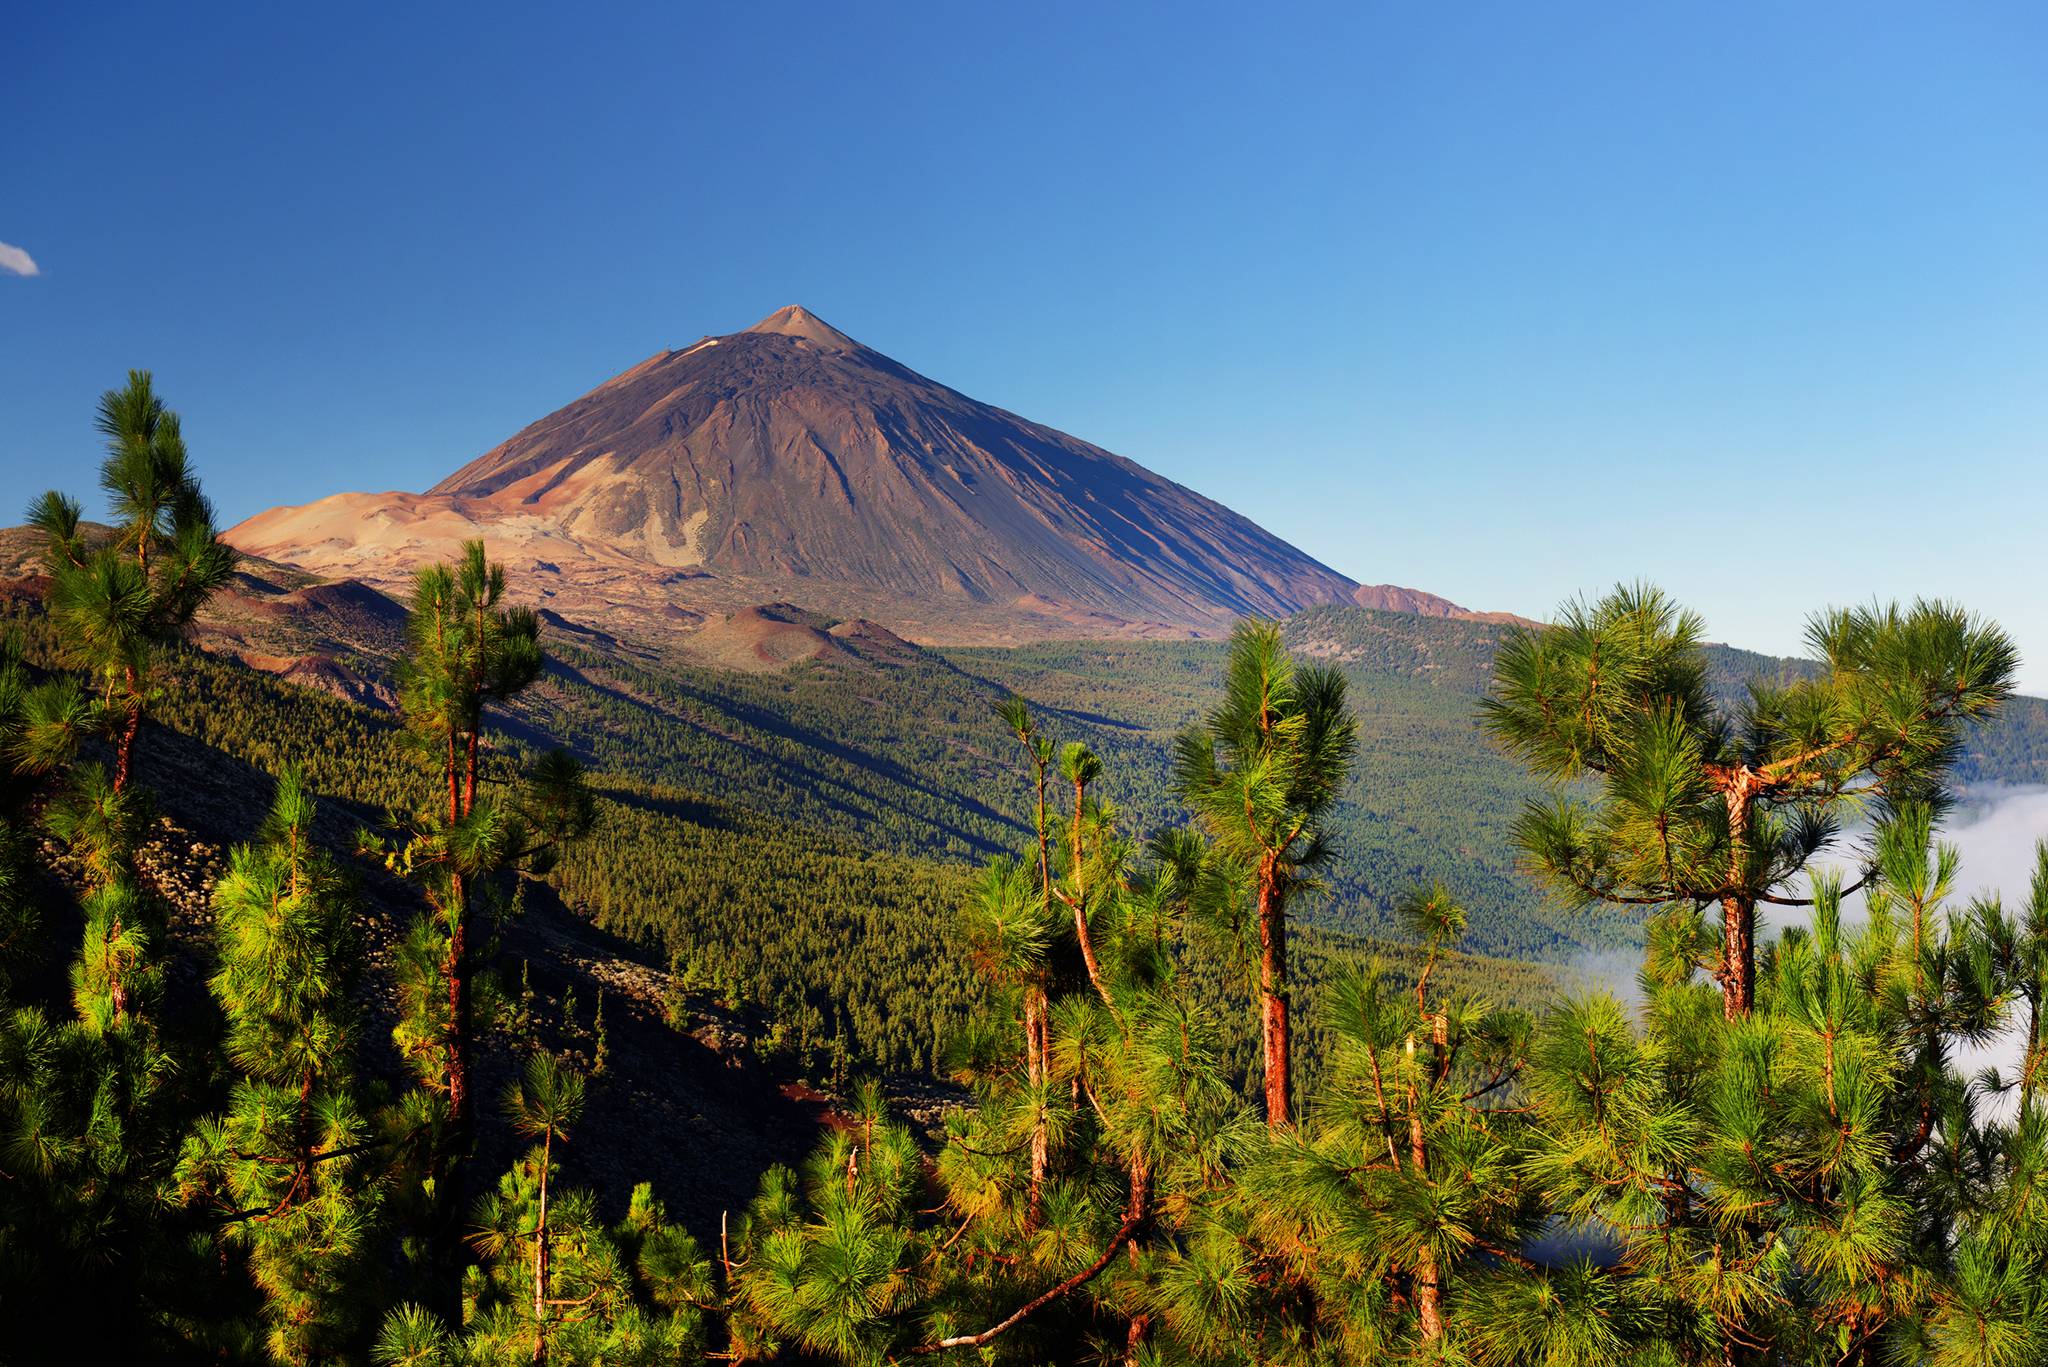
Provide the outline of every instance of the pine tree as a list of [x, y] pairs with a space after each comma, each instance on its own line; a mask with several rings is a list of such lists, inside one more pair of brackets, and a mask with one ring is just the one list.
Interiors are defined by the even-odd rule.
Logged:
[[[1761, 959], [1753, 1012], [1729, 1021], [1696, 971], [1715, 946], [1694, 909], [1666, 913], [1642, 975], [1647, 999], [1640, 1033], [1611, 998], [1575, 1001], [1541, 1022], [1527, 1075], [1538, 1137], [1523, 1167], [1561, 1219], [1599, 1222], [1623, 1241], [1615, 1263], [1633, 1284], [1578, 1291], [1620, 1297], [1641, 1331], [1679, 1357], [1741, 1362], [2003, 1361], [1994, 1326], [1978, 1321], [1985, 1357], [1930, 1350], [1931, 1341], [1960, 1327], [1952, 1309], [1983, 1293], [1985, 1214], [2021, 1192], [1998, 1182], [1999, 1162], [2037, 1170], [2040, 1137], [1988, 1124], [1977, 1103], [1997, 1079], [1970, 1081], [1955, 1070], [1952, 1051], [1995, 1030], [2013, 993], [1994, 952], [2001, 935], [1990, 907], [1947, 913], [1935, 893], [1954, 856], [1925, 844], [1926, 823], [1909, 810], [1888, 836], [1870, 919], [1859, 931], [1844, 925], [1838, 878], [1817, 880], [1810, 926], [1789, 928]], [[1917, 900], [1925, 919], [1918, 933], [1897, 910]], [[1545, 1271], [1537, 1279], [1557, 1287], [1571, 1280]]]
[[855, 1099], [851, 1126], [831, 1133], [799, 1174], [779, 1165], [764, 1175], [761, 1191], [740, 1223], [737, 1242], [742, 1267], [731, 1325], [736, 1347], [744, 1356], [772, 1354], [784, 1344], [847, 1363], [882, 1362], [932, 1285], [917, 1269], [921, 1241], [914, 1225], [922, 1161], [908, 1129], [886, 1117], [878, 1091], [868, 1088]]
[[1411, 993], [1391, 992], [1378, 965], [1334, 984], [1326, 1006], [1334, 1042], [1330, 1074], [1301, 1133], [1275, 1133], [1268, 1153], [1244, 1173], [1260, 1244], [1316, 1306], [1310, 1341], [1344, 1360], [1372, 1360], [1413, 1350], [1422, 1360], [1438, 1360], [1460, 1338], [1452, 1314], [1460, 1293], [1481, 1290], [1494, 1270], [1515, 1260], [1541, 1215], [1517, 1169], [1525, 1153], [1513, 1088], [1526, 1058], [1531, 1021], [1519, 1012], [1493, 1010], [1472, 999], [1447, 999], [1434, 980], [1440, 961], [1464, 931], [1467, 915], [1441, 884], [1404, 893], [1396, 905], [1404, 926], [1425, 948], [1424, 960]]
[[117, 792], [129, 783], [134, 747], [149, 700], [153, 655], [179, 638], [203, 603], [232, 577], [238, 557], [217, 535], [211, 507], [189, 465], [179, 419], [155, 392], [149, 371], [131, 371], [126, 388], [108, 391], [101, 397], [98, 426], [109, 448], [100, 470], [100, 483], [115, 523], [111, 535], [94, 535], [82, 524], [80, 504], [56, 491], [47, 492], [30, 508], [29, 522], [45, 535], [49, 616], [56, 627], [65, 663], [97, 679], [101, 706], [113, 728], [115, 757], [112, 785]]
[[56, 890], [52, 869], [37, 869], [35, 820], [78, 861], [85, 929], [71, 966], [72, 1015], [30, 1004], [8, 1004], [0, 1020], [0, 1285], [38, 1314], [16, 1317], [9, 1344], [25, 1356], [122, 1354], [145, 1341], [164, 1342], [205, 1332], [203, 1326], [180, 1321], [179, 1299], [206, 1276], [169, 1217], [182, 1098], [157, 1015], [162, 983], [160, 898], [136, 876], [136, 852], [147, 810], [138, 789], [117, 790], [102, 766], [68, 764], [90, 706], [62, 679], [25, 688], [18, 661], [0, 661], [0, 739], [8, 746], [8, 796], [0, 805], [0, 918], [21, 940], [8, 946], [8, 960], [28, 965], [43, 958], [37, 888]]
[[538, 1141], [536, 1217], [533, 1232], [533, 1362], [547, 1361], [548, 1326], [555, 1307], [551, 1277], [548, 1198], [554, 1147], [581, 1118], [584, 1102], [583, 1079], [559, 1064], [551, 1055], [539, 1054], [530, 1059], [524, 1081], [507, 1099], [507, 1108], [514, 1130], [523, 1137]]
[[982, 967], [1000, 982], [1012, 984], [1020, 994], [1026, 1079], [1039, 1113], [1034, 1119], [1031, 1138], [1027, 1221], [1037, 1220], [1050, 1157], [1049, 1100], [1045, 1094], [1048, 1050], [1047, 1017], [1055, 913], [1047, 780], [1053, 753], [1051, 741], [1039, 735], [1024, 700], [1008, 696], [997, 710], [1025, 751], [1035, 798], [1034, 820], [1035, 888], [1026, 889], [1024, 867], [1004, 860], [990, 864], [970, 916], [969, 934], [974, 937]]
[[[173, 1169], [189, 1097], [160, 1019], [166, 905], [138, 869], [137, 853], [150, 812], [146, 798], [130, 781], [134, 744], [150, 694], [152, 661], [231, 572], [235, 557], [214, 535], [210, 510], [187, 463], [177, 423], [140, 372], [101, 400], [101, 429], [110, 444], [100, 477], [117, 524], [110, 534], [84, 527], [77, 503], [51, 492], [31, 508], [30, 521], [42, 532], [51, 582], [46, 607], [59, 664], [78, 671], [32, 681], [13, 637], [0, 653], [0, 927], [7, 934], [0, 968], [45, 960], [38, 896], [62, 896], [57, 869], [36, 869], [38, 833], [69, 850], [85, 929], [71, 966], [71, 1009], [8, 1003], [0, 1028], [0, 1269], [10, 1301], [38, 1309], [10, 1323], [10, 1348], [26, 1356], [122, 1354], [140, 1343], [204, 1340], [215, 1326], [188, 1310], [208, 1281], [206, 1265], [175, 1222]], [[114, 768], [75, 763], [82, 742], [112, 732]]]
[[1028, 865], [1000, 856], [986, 864], [963, 911], [964, 928], [975, 966], [998, 991], [1017, 993], [1021, 1006], [1021, 1055], [1025, 1064], [1024, 1087], [1018, 1097], [1029, 1114], [1029, 1159], [1025, 1222], [1036, 1223], [1050, 1159], [1052, 1111], [1056, 1103], [1048, 1091], [1046, 1071], [1049, 1043], [1045, 996], [1052, 973], [1051, 953], [1060, 927], [1058, 917], [1041, 891], [1042, 880]]
[[1342, 791], [1357, 744], [1356, 726], [1346, 704], [1344, 677], [1332, 667], [1296, 664], [1284, 649], [1277, 624], [1248, 621], [1233, 635], [1222, 700], [1201, 726], [1181, 735], [1176, 746], [1177, 785], [1222, 854], [1240, 868], [1254, 891], [1259, 952], [1259, 995], [1266, 1110], [1269, 1125], [1281, 1129], [1294, 1122], [1287, 963], [1287, 909], [1292, 898], [1315, 887], [1313, 871], [1328, 855], [1322, 821]]
[[481, 541], [472, 541], [458, 564], [425, 568], [417, 576], [407, 627], [408, 652], [400, 664], [401, 708], [410, 740], [432, 778], [432, 795], [402, 842], [384, 852], [390, 866], [418, 882], [432, 911], [410, 929], [399, 951], [400, 1022], [394, 1035], [427, 1089], [433, 1129], [426, 1165], [430, 1207], [425, 1249], [436, 1294], [429, 1306], [446, 1321], [455, 1323], [465, 1251], [460, 1235], [466, 1177], [463, 1164], [475, 1144], [471, 1075], [477, 1032], [475, 996], [478, 976], [491, 959], [490, 922], [512, 904], [505, 881], [546, 873], [564, 843], [588, 833], [595, 810], [575, 759], [560, 750], [542, 757], [515, 783], [492, 783], [486, 771], [483, 733], [487, 708], [504, 703], [538, 679], [542, 666], [537, 619], [530, 609], [503, 607], [507, 584], [502, 568], [488, 562]]
[[[949, 1115], [936, 1171], [945, 1197], [938, 1224], [924, 1220], [914, 1147], [871, 1087], [857, 1093], [851, 1125], [827, 1141], [803, 1172], [773, 1171], [738, 1232], [739, 1298], [731, 1323], [736, 1353], [752, 1357], [794, 1348], [855, 1363], [974, 1350], [1018, 1361], [1066, 1360], [1083, 1351], [1136, 1361], [1173, 1361], [1252, 1341], [1251, 1278], [1242, 1229], [1212, 1217], [1252, 1123], [1221, 1075], [1216, 1032], [1176, 971], [1194, 887], [1205, 852], [1174, 839], [1159, 843], [1178, 857], [1143, 860], [1095, 789], [1103, 769], [1086, 750], [1039, 741], [1021, 707], [1008, 709], [1035, 773], [1060, 772], [1074, 806], [1060, 817], [1061, 834], [1020, 859], [992, 860], [962, 908], [970, 951], [990, 987], [990, 1006], [948, 1050], [949, 1071], [974, 1088], [975, 1106]], [[1032, 987], [1046, 993], [1042, 1026], [1021, 1010]]]
[[589, 1191], [560, 1188], [558, 1151], [582, 1115], [584, 1080], [550, 1055], [536, 1054], [506, 1097], [507, 1119], [535, 1146], [475, 1208], [473, 1242], [480, 1260], [466, 1278], [465, 1314], [459, 1330], [418, 1305], [401, 1305], [387, 1315], [372, 1356], [377, 1363], [452, 1366], [456, 1364], [675, 1362], [703, 1357], [707, 1307], [714, 1303], [710, 1269], [691, 1236], [670, 1222], [646, 1183], [633, 1189], [626, 1218], [616, 1226], [603, 1225]]
[[187, 1142], [180, 1175], [189, 1194], [214, 1206], [227, 1236], [246, 1251], [250, 1274], [265, 1297], [269, 1354], [278, 1363], [328, 1362], [352, 1344], [362, 1319], [361, 1284], [381, 1193], [371, 1124], [358, 1099], [353, 1063], [360, 1017], [354, 998], [361, 965], [357, 902], [346, 880], [314, 841], [314, 802], [297, 770], [280, 772], [271, 812], [253, 844], [238, 847], [212, 896], [220, 964], [209, 985], [227, 1019], [225, 1050], [239, 1072], [226, 1113], [206, 1121]]
[[1939, 801], [1965, 725], [1992, 715], [2011, 692], [2017, 653], [2001, 630], [1940, 602], [1821, 614], [1808, 627], [1818, 672], [1783, 683], [1752, 682], [1745, 698], [1729, 706], [1709, 687], [1700, 620], [1654, 589], [1622, 587], [1595, 604], [1567, 603], [1551, 628], [1510, 631], [1499, 650], [1486, 724], [1505, 747], [1560, 783], [1591, 779], [1598, 791], [1591, 802], [1569, 793], [1525, 812], [1516, 835], [1531, 865], [1558, 894], [1580, 901], [1647, 906], [1718, 903], [1722, 912], [1722, 954], [1714, 970], [1731, 1020], [1749, 1012], [1754, 1000], [1756, 906], [1808, 904], [1789, 890], [1814, 857], [1833, 843], [1841, 811], [1861, 803], [1883, 815], [1902, 801]]

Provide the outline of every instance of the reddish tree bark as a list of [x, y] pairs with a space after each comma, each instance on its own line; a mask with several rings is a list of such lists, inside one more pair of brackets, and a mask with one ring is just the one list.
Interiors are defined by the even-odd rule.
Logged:
[[1265, 1102], [1269, 1127], [1277, 1129], [1292, 1126], [1291, 1057], [1290, 1026], [1288, 1017], [1285, 913], [1278, 881], [1277, 856], [1268, 854], [1258, 868], [1257, 914], [1261, 953], [1260, 968], [1261, 1015]]
[[1730, 849], [1726, 890], [1720, 899], [1724, 917], [1722, 961], [1715, 976], [1724, 991], [1724, 1018], [1732, 1022], [1749, 1016], [1753, 1006], [1755, 977], [1754, 919], [1755, 899], [1748, 888], [1748, 834], [1753, 805], [1764, 786], [1764, 776], [1746, 766], [1715, 774], [1727, 814]]
[[113, 789], [117, 794], [125, 789], [130, 777], [133, 750], [138, 735], [142, 708], [138, 672], [131, 664], [124, 669], [124, 680], [128, 691], [127, 708], [117, 737]]

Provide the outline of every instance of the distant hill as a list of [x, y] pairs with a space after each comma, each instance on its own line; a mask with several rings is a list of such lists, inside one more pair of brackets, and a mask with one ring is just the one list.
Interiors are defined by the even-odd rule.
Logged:
[[[747, 330], [655, 355], [529, 426], [420, 493], [346, 493], [253, 516], [227, 534], [243, 550], [319, 573], [393, 587], [418, 563], [448, 556], [464, 538], [479, 536], [563, 616], [607, 629], [667, 637], [763, 603], [782, 602], [837, 618], [866, 618], [919, 642], [1000, 642], [1075, 636], [1183, 637], [1220, 634], [1242, 615], [1281, 616], [1316, 604], [1352, 602], [1360, 586], [1225, 507], [1111, 452], [966, 396], [860, 344], [800, 307], [784, 308]], [[1377, 585], [1371, 605], [1453, 617], [1471, 615], [1435, 595]]]
[[1352, 602], [1362, 608], [1408, 613], [1416, 615], [1502, 624], [1537, 625], [1532, 620], [1503, 612], [1485, 612], [1470, 610], [1439, 596], [1395, 585], [1363, 585], [1352, 591]]

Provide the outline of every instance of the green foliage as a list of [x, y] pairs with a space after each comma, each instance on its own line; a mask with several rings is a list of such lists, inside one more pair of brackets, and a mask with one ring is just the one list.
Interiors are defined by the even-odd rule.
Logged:
[[[1321, 609], [1287, 620], [1284, 641], [1293, 652], [1317, 655], [1343, 673], [1360, 744], [1350, 780], [1326, 816], [1326, 837], [1336, 856], [1318, 871], [1328, 893], [1302, 904], [1298, 922], [1382, 941], [1399, 935], [1393, 900], [1403, 887], [1443, 880], [1473, 913], [1469, 951], [1503, 958], [1565, 960], [1587, 949], [1638, 944], [1640, 919], [1625, 913], [1594, 917], [1556, 904], [1519, 874], [1510, 837], [1519, 808], [1548, 789], [1487, 743], [1478, 727], [1473, 690], [1482, 687], [1499, 627], [1353, 609]], [[1173, 787], [1173, 745], [1186, 727], [1202, 719], [1222, 681], [1225, 650], [1219, 643], [1091, 643], [945, 652], [962, 667], [1034, 700], [1063, 726], [1081, 732], [1104, 761], [1127, 819], [1137, 830], [1154, 831], [1186, 819]], [[1476, 672], [1466, 677], [1446, 664], [1454, 649]]]
[[513, 1131], [537, 1144], [476, 1207], [472, 1242], [480, 1258], [465, 1280], [463, 1332], [453, 1336], [415, 1307], [401, 1307], [388, 1318], [377, 1350], [382, 1361], [553, 1362], [565, 1364], [672, 1361], [701, 1353], [705, 1328], [702, 1310], [713, 1296], [708, 1266], [687, 1234], [673, 1226], [645, 1183], [634, 1189], [626, 1218], [616, 1227], [605, 1226], [588, 1191], [557, 1189], [555, 1152], [582, 1118], [585, 1080], [548, 1054], [535, 1054], [505, 1100]]
[[741, 1227], [739, 1243], [745, 1271], [738, 1281], [733, 1335], [751, 1357], [787, 1343], [844, 1363], [880, 1363], [900, 1333], [899, 1316], [917, 1304], [920, 1288], [910, 1230], [917, 1202], [920, 1156], [907, 1128], [880, 1115], [877, 1098], [867, 1097], [847, 1130], [835, 1132], [814, 1155], [802, 1176], [780, 1167], [770, 1170]]
[[114, 788], [126, 786], [136, 734], [151, 694], [150, 672], [154, 653], [177, 639], [203, 603], [232, 576], [238, 557], [216, 534], [211, 507], [189, 466], [178, 416], [163, 405], [147, 371], [130, 371], [128, 386], [101, 396], [98, 426], [108, 445], [99, 480], [117, 524], [109, 535], [90, 534], [81, 522], [79, 504], [54, 490], [43, 495], [29, 510], [29, 523], [44, 536], [44, 563], [51, 580], [46, 602], [64, 663], [95, 680], [102, 715], [115, 730]]
[[471, 541], [460, 562], [419, 571], [407, 624], [407, 650], [398, 667], [404, 740], [432, 780], [397, 840], [372, 846], [383, 853], [387, 867], [415, 882], [428, 908], [409, 928], [397, 958], [400, 1016], [393, 1037], [415, 1072], [432, 1132], [420, 1189], [426, 1196], [416, 1236], [440, 1310], [452, 1320], [466, 1257], [458, 1233], [474, 1136], [472, 1069], [478, 1034], [478, 979], [495, 960], [494, 924], [515, 910], [526, 879], [553, 869], [561, 846], [588, 833], [596, 817], [580, 763], [564, 752], [542, 756], [509, 782], [488, 770], [484, 748], [484, 715], [534, 683], [542, 669], [537, 616], [528, 608], [503, 606], [507, 583], [502, 569], [488, 561], [481, 541]]
[[[1984, 729], [2013, 666], [1999, 632], [1940, 605], [1824, 615], [1800, 668], [1700, 646], [1698, 624], [1652, 591], [1624, 591], [1541, 634], [1328, 609], [1218, 645], [1103, 643], [825, 663], [737, 681], [577, 654], [549, 670], [534, 620], [477, 547], [418, 583], [397, 718], [290, 689], [179, 644], [219, 554], [172, 416], [139, 375], [104, 404], [114, 532], [96, 534], [55, 494], [34, 509], [60, 583], [0, 656], [0, 1291], [17, 1309], [2, 1356], [33, 1360], [496, 1362], [1082, 1360], [1138, 1363], [2021, 1364], [2048, 1353], [2048, 1113], [2040, 1093], [2048, 978], [2048, 842], [2026, 907], [1957, 896], [1967, 872], [1938, 836], [1951, 781], [2030, 761], [2031, 743]], [[735, 1006], [770, 1067], [829, 1076], [838, 1090], [811, 1160], [773, 1169], [712, 1260], [641, 1183], [609, 1208], [576, 1180], [617, 1155], [585, 1103], [633, 1059], [630, 1000], [600, 994], [586, 1033], [564, 993], [564, 1032], [595, 1044], [591, 1077], [534, 1048], [501, 1113], [465, 1117], [468, 1052], [502, 1020], [534, 1040], [550, 1032], [530, 990], [502, 1018], [488, 1007], [495, 926], [546, 895], [671, 964], [664, 1013], [687, 1026], [694, 993]], [[150, 755], [213, 751], [279, 774], [270, 814], [212, 890], [207, 973], [140, 845], [160, 829], [125, 763], [147, 713], [172, 731]], [[383, 957], [367, 953], [355, 883], [315, 839], [314, 795], [402, 814], [375, 852], [426, 908]], [[1565, 951], [1640, 937], [1645, 948], [1635, 1004], [1470, 948]], [[1708, 981], [1732, 899], [1808, 909], [1755, 953], [1754, 993], [1738, 1013]], [[1296, 1036], [1294, 1125], [1260, 1124], [1255, 980]], [[1590, 919], [1508, 888], [1504, 833], [1526, 797], [1525, 849], [1560, 887], [1641, 909]], [[1804, 872], [1852, 803], [1877, 816], [1859, 865], [1867, 919], [1845, 918], [1840, 884]], [[913, 1128], [853, 1072], [944, 1072], [959, 1104]], [[1295, 924], [1283, 980], [1260, 916], [1320, 882], [1322, 925]], [[463, 1175], [481, 1126], [528, 1150], [474, 1200]], [[1473, 694], [1499, 662], [1491, 722], [1537, 772], [1519, 776], [1478, 746]], [[367, 1006], [398, 1021], [374, 1071], [419, 1082], [394, 1098], [357, 1074]], [[1963, 1070], [1963, 1053], [2005, 1036], [2024, 1043], [2016, 1072]]]
[[1593, 796], [1567, 791], [1527, 805], [1515, 835], [1530, 865], [1562, 898], [1580, 904], [1721, 904], [1724, 946], [1716, 972], [1732, 1016], [1751, 1010], [1755, 970], [1754, 915], [1758, 902], [1787, 902], [1789, 885], [1836, 839], [1844, 813], [1867, 812], [1881, 825], [1905, 804], [1943, 804], [1967, 725], [1993, 714], [2011, 693], [2017, 653], [2002, 631], [1943, 603], [1828, 613], [1813, 619], [1809, 635], [1821, 665], [1815, 674], [1782, 683], [1755, 680], [1739, 705], [1725, 706], [1709, 687], [1700, 620], [1653, 589], [1621, 587], [1596, 604], [1567, 603], [1552, 628], [1511, 633], [1499, 653], [1497, 692], [1484, 703], [1489, 728], [1504, 746], [1559, 783], [1584, 780], [1597, 788]]
[[598, 1217], [593, 1196], [582, 1190], [552, 1193], [547, 1218], [551, 1262], [544, 1289], [549, 1317], [536, 1356], [536, 1322], [530, 1311], [543, 1165], [538, 1149], [519, 1163], [477, 1207], [475, 1241], [482, 1258], [466, 1284], [464, 1326], [458, 1331], [417, 1303], [400, 1304], [384, 1318], [371, 1358], [394, 1367], [463, 1367], [543, 1361], [565, 1364], [667, 1363], [702, 1358], [709, 1324], [705, 1310], [717, 1300], [709, 1265], [689, 1235], [671, 1222], [646, 1183], [633, 1188], [624, 1220], [608, 1226]]
[[[101, 427], [110, 444], [101, 480], [121, 524], [111, 534], [87, 533], [76, 503], [52, 492], [31, 509], [51, 579], [39, 640], [9, 635], [0, 657], [0, 925], [6, 931], [4, 995], [0, 997], [0, 1282], [11, 1302], [36, 1309], [13, 1317], [7, 1352], [32, 1360], [113, 1357], [144, 1341], [192, 1352], [236, 1341], [234, 1315], [192, 1313], [214, 1286], [202, 1240], [188, 1239], [175, 1218], [178, 1139], [192, 1112], [181, 1021], [165, 1021], [165, 906], [136, 859], [150, 804], [128, 784], [130, 755], [147, 701], [151, 663], [232, 569], [234, 555], [214, 538], [210, 510], [187, 469], [176, 417], [153, 395], [146, 374], [132, 373], [129, 386], [103, 398]], [[47, 927], [81, 923], [67, 1003], [35, 979], [57, 946], [37, 942]], [[76, 762], [80, 748], [111, 728], [115, 766]], [[70, 886], [37, 853], [42, 838], [66, 852]], [[68, 664], [86, 677], [32, 677], [44, 663]]]
[[[1146, 1361], [1835, 1362], [1847, 1360], [2024, 1361], [2039, 1345], [2039, 1301], [1986, 1250], [2029, 1250], [2047, 1125], [2029, 1099], [2014, 1127], [1988, 1120], [1973, 1101], [2028, 1082], [1958, 1076], [1949, 1060], [1958, 1045], [1985, 1039], [2040, 990], [2040, 927], [2048, 924], [2048, 844], [2036, 905], [2017, 923], [1993, 903], [1946, 909], [1956, 861], [1931, 844], [1931, 807], [1899, 794], [1874, 850], [1869, 924], [1852, 936], [1842, 927], [1837, 886], [1820, 882], [1809, 927], [1788, 931], [1762, 955], [1756, 1010], [1733, 1020], [1695, 970], [1711, 950], [1697, 906], [1672, 906], [1653, 922], [1640, 1018], [1606, 996], [1579, 996], [1535, 1017], [1438, 986], [1435, 969], [1468, 920], [1443, 886], [1419, 887], [1397, 901], [1423, 952], [1411, 985], [1351, 974], [1326, 992], [1327, 1067], [1303, 1127], [1262, 1139], [1217, 1065], [1219, 1054], [1178, 968], [1199, 940], [1189, 876], [1203, 861], [1162, 841], [1156, 868], [1124, 864], [1105, 808], [1077, 787], [1057, 884], [1081, 911], [1071, 922], [1047, 915], [1030, 861], [996, 860], [963, 902], [970, 947], [1001, 993], [954, 1057], [976, 1105], [950, 1121], [937, 1166], [947, 1207], [931, 1226], [885, 1189], [862, 1201], [857, 1149], [843, 1136], [828, 1142], [804, 1184], [772, 1175], [756, 1205], [754, 1329], [736, 1331], [753, 1352], [785, 1336], [847, 1362], [957, 1346], [1024, 1361], [1058, 1341]], [[1031, 990], [1049, 995], [1043, 1071], [1032, 1063]], [[1594, 1253], [1553, 1257], [1539, 1235], [1576, 1229]], [[1074, 962], [1091, 935], [1105, 975]], [[1085, 755], [1069, 749], [1063, 771], [1080, 775]]]
[[366, 1312], [363, 1296], [383, 1190], [371, 1132], [354, 1080], [361, 954], [352, 889], [313, 838], [314, 803], [296, 770], [281, 773], [270, 814], [254, 843], [237, 848], [212, 897], [220, 965], [209, 985], [227, 1020], [223, 1047], [239, 1073], [224, 1113], [201, 1123], [187, 1140], [179, 1175], [184, 1190], [246, 1255], [250, 1275], [265, 1298], [268, 1353], [279, 1364], [325, 1361], [353, 1346]]
[[1252, 900], [1259, 947], [1263, 1069], [1269, 1124], [1288, 1125], [1293, 1119], [1286, 946], [1288, 905], [1301, 893], [1320, 890], [1314, 871], [1330, 857], [1324, 822], [1344, 785], [1357, 745], [1356, 723], [1348, 709], [1344, 676], [1329, 666], [1297, 664], [1284, 648], [1277, 624], [1243, 623], [1233, 636], [1222, 699], [1201, 726], [1183, 733], [1176, 745], [1177, 789], [1213, 841], [1212, 855]]

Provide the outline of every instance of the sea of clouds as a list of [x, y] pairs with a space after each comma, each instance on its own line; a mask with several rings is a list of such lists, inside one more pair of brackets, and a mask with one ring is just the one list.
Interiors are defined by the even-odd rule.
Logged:
[[[2048, 786], [1989, 786], [1974, 788], [1937, 831], [1936, 840], [1956, 847], [1961, 861], [1946, 909], [1960, 912], [1974, 896], [1999, 897], [2010, 915], [2020, 916], [2028, 899], [2036, 861], [2036, 842], [2048, 837]], [[1632, 1007], [1640, 1005], [1641, 995], [1635, 979], [1641, 960], [1638, 951], [1595, 951], [1576, 958], [1571, 966], [1586, 980], [1612, 993]], [[1990, 1042], [1958, 1050], [1956, 1064], [1971, 1071], [1994, 1065], [2006, 1072], [2015, 1069], [2021, 1057], [2023, 1024], [2017, 1020], [2004, 1034]], [[1850, 831], [1838, 843], [1833, 857], [1818, 863], [1853, 880], [1866, 832]], [[1804, 922], [1808, 914], [1803, 908], [1761, 907], [1759, 935]], [[1849, 894], [1843, 904], [1843, 922], [1854, 925], [1865, 915], [1861, 894]]]

